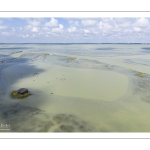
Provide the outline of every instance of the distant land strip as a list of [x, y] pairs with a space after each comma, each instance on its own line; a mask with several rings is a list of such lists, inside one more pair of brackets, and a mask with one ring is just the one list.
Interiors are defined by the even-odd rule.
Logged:
[[8, 10], [10, 11], [0, 11], [1, 12], [30, 12], [28, 13], [33, 12], [80, 12], [78, 13], [85, 12], [130, 12], [128, 13], [133, 12], [150, 12], [150, 11], [118, 11], [120, 10], [116, 11], [112, 11], [114, 10], [110, 11], [68, 11], [70, 10], [66, 11], [61, 10], [63, 11], [58, 10], [60, 11], [18, 11], [14, 10], [16, 11], [12, 11]]
[[0, 43], [1, 44], [53, 44], [51, 45], [56, 44], [60, 45], [58, 44], [63, 45], [67, 44], [65, 45], [78, 44], [150, 44], [150, 43]]

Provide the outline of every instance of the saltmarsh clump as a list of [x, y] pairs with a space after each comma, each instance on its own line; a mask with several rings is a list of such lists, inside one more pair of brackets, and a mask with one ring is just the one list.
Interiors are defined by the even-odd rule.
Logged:
[[43, 55], [48, 56], [51, 54], [46, 53]]
[[77, 59], [73, 57], [69, 57], [68, 60], [71, 61], [75, 61]]
[[143, 77], [144, 74], [146, 74], [142, 72], [138, 72], [136, 75], [140, 77]]
[[45, 57], [50, 56], [50, 54], [46, 53], [38, 55], [34, 58]]
[[11, 93], [11, 97], [14, 98], [19, 98], [20, 99], [25, 98], [31, 95], [32, 94], [28, 92], [28, 89], [22, 88], [16, 91], [14, 91]]
[[19, 53], [23, 51], [18, 51], [16, 52], [12, 52], [11, 54]]

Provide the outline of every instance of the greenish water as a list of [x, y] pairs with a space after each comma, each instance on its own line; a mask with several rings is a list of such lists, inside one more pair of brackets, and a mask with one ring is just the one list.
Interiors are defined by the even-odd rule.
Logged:
[[[150, 122], [149, 118], [150, 110], [150, 96], [149, 92], [150, 88], [150, 63], [149, 58], [150, 54], [148, 50], [149, 45], [135, 44], [71, 44], [67, 45], [55, 44], [1, 44], [0, 48], [0, 109], [1, 115], [0, 120], [0, 124], [10, 124], [10, 130], [5, 131], [1, 130], [3, 132], [150, 132]], [[32, 95], [24, 99], [12, 99], [10, 96], [11, 91], [19, 89], [17, 88], [28, 88], [32, 94]], [[139, 72], [145, 73], [138, 77]]]

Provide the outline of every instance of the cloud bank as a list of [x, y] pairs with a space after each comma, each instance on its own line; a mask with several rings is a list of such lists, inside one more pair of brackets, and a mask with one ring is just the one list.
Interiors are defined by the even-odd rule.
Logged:
[[13, 18], [9, 19], [5, 18], [0, 18], [0, 39], [2, 43], [6, 43], [13, 42], [18, 43], [22, 42], [24, 43], [28, 42], [33, 43], [37, 41], [43, 43], [41, 42], [50, 43], [131, 43], [145, 43], [149, 42], [150, 34], [150, 18], [114, 18], [109, 18]]

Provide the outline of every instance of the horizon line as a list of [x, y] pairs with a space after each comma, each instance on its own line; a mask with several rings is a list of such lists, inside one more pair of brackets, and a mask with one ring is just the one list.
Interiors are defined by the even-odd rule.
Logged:
[[127, 43], [129, 42], [125, 43], [70, 43], [72, 42], [68, 43], [51, 43], [45, 42], [45, 43], [43, 42], [39, 43], [33, 43], [35, 42], [31, 43], [25, 42], [27, 43], [20, 42], [22, 43], [0, 43], [1, 44], [150, 44], [150, 43], [142, 42], [144, 43]]

